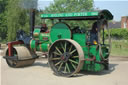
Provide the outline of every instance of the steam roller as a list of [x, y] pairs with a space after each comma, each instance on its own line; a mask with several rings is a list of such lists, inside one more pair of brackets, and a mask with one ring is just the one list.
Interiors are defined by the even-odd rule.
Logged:
[[[54, 74], [61, 76], [70, 77], [75, 75], [80, 71], [84, 71], [99, 72], [103, 70], [109, 70], [109, 57], [111, 48], [111, 43], [110, 34], [108, 26], [107, 21], [113, 19], [113, 15], [107, 10], [96, 11], [90, 12], [63, 13], [51, 14], [41, 14], [41, 19], [42, 17], [43, 21], [42, 25], [38, 27], [36, 26], [35, 25], [35, 14], [33, 9], [30, 16], [30, 34], [28, 35], [22, 30], [18, 30], [17, 32], [16, 41], [9, 42], [7, 43], [8, 47], [8, 48], [5, 49], [4, 54], [4, 58], [5, 58], [8, 65], [15, 68], [27, 66], [32, 65], [38, 57], [36, 53], [38, 51], [39, 51], [44, 55], [48, 56], [48, 63]], [[75, 26], [78, 24], [74, 24], [72, 27], [73, 24], [68, 23], [66, 20], [72, 20], [77, 21], [81, 20], [90, 21], [89, 25], [93, 27], [88, 28], [86, 26], [85, 29], [82, 29], [81, 26]], [[47, 18], [48, 19], [52, 20], [52, 25], [50, 29], [50, 31], [45, 23]], [[105, 34], [105, 30], [107, 31], [108, 29], [108, 33], [107, 37], [109, 38], [106, 38]], [[95, 24], [97, 27], [94, 29]], [[96, 31], [93, 33], [91, 32]]]
[[6, 61], [9, 66], [12, 67], [16, 68], [21, 67], [32, 65], [35, 61], [35, 58], [33, 57], [36, 57], [36, 54], [32, 53], [29, 49], [24, 46], [19, 46], [11, 48], [13, 49], [12, 54], [12, 56], [7, 58], [8, 55], [9, 57], [8, 53], [8, 49], [7, 47], [4, 51], [4, 56], [6, 56]]

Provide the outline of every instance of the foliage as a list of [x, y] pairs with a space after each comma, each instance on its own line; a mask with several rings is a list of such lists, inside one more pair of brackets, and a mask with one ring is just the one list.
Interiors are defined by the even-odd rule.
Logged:
[[54, 13], [69, 12], [79, 12], [88, 11], [92, 8], [93, 4], [93, 1], [91, 0], [54, 0], [54, 3], [50, 3], [52, 4], [48, 7], [47, 7], [45, 12], [48, 13]]
[[[125, 39], [123, 40], [128, 40], [128, 29], [119, 28], [117, 29], [112, 29], [110, 30], [111, 34], [111, 36], [113, 39], [120, 40]], [[106, 29], [105, 32], [105, 37], [108, 36], [108, 33]]]
[[128, 41], [128, 29], [112, 29], [111, 32], [112, 37], [118, 39], [127, 39]]
[[15, 39], [16, 35], [16, 31], [20, 28], [21, 29], [22, 27], [23, 29], [26, 24], [25, 20], [26, 22], [27, 20], [25, 13], [26, 15], [26, 11], [23, 10], [19, 5], [19, 0], [9, 0], [8, 3], [6, 14], [7, 18], [7, 26], [8, 30], [7, 34], [8, 38], [7, 36], [8, 41], [16, 40]]
[[1, 1], [0, 2], [0, 40], [5, 40], [5, 39], [7, 35], [6, 36], [7, 32], [7, 28], [6, 23], [7, 22], [6, 18], [5, 13], [7, 2], [9, 0], [3, 0]]
[[[111, 41], [112, 39], [112, 47], [111, 52], [111, 56], [128, 56], [128, 29], [119, 28], [117, 29], [110, 29], [111, 39], [112, 37]], [[105, 35], [106, 43], [109, 41], [107, 41], [108, 35], [108, 33], [106, 29], [104, 35]]]
[[[84, 12], [82, 11], [86, 12], [84, 11], [89, 11], [93, 10], [93, 0], [54, 0], [54, 3], [51, 3], [50, 6], [45, 8], [44, 13], [60, 13], [75, 12]], [[80, 26], [82, 28], [88, 28], [90, 26], [90, 22], [86, 21], [81, 21], [77, 22], [79, 21], [75, 22], [76, 21], [70, 21], [69, 23], [69, 21], [66, 23], [70, 24], [71, 27], [78, 26]], [[51, 22], [47, 21], [48, 24], [51, 24]]]
[[[28, 33], [29, 33], [29, 12], [30, 8], [34, 7], [34, 9], [36, 5], [34, 4], [31, 5], [26, 3], [34, 3], [38, 0], [30, 0], [32, 1], [28, 0], [9, 0], [8, 2], [6, 14], [7, 18], [7, 29], [8, 27], [7, 37], [8, 41], [12, 41], [16, 39], [16, 33], [18, 29], [22, 29]], [[35, 6], [32, 6], [33, 5]]]

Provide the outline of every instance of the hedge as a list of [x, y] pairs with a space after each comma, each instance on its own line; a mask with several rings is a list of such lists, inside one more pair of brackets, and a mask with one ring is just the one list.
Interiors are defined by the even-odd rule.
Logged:
[[[118, 28], [116, 29], [110, 29], [111, 37], [115, 39], [123, 39], [128, 40], [128, 29]], [[105, 37], [108, 36], [108, 33], [106, 29], [105, 32]]]

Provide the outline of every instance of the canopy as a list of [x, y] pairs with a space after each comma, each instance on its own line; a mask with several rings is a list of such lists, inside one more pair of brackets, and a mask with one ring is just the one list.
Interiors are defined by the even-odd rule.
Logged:
[[100, 11], [86, 12], [82, 12], [68, 13], [63, 13], [49, 14], [41, 14], [41, 18], [44, 19], [53, 19], [68, 20], [94, 20], [101, 19], [112, 20], [113, 19], [113, 15], [109, 12], [111, 11], [106, 10], [102, 10]]

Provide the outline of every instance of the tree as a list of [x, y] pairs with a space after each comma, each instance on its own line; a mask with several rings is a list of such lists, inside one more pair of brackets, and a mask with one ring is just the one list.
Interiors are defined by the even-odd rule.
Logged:
[[0, 3], [0, 40], [5, 40], [5, 39], [7, 35], [6, 36], [7, 32], [6, 19], [5, 13], [7, 2], [9, 0], [1, 0]]
[[[37, 1], [38, 0], [30, 0], [32, 1], [28, 0], [9, 0], [8, 3], [6, 15], [7, 15], [7, 29], [8, 27], [7, 37], [8, 41], [11, 41], [16, 39], [16, 33], [18, 29], [22, 29], [28, 33], [29, 31], [29, 9], [35, 6], [35, 4], [33, 4], [32, 3], [35, 3], [35, 1], [37, 5]], [[30, 5], [30, 3], [31, 3], [33, 5]], [[29, 4], [27, 4], [28, 2]]]
[[93, 6], [93, 0], [54, 0], [54, 3], [51, 3], [49, 7], [46, 7], [46, 11], [44, 12], [49, 13], [55, 13], [70, 12], [81, 12], [88, 11], [92, 10]]
[[[51, 3], [50, 6], [45, 8], [44, 13], [61, 13], [76, 12], [82, 12], [89, 11], [93, 10], [93, 0], [54, 0], [54, 3]], [[82, 27], [87, 27], [85, 28], [89, 27], [89, 22], [85, 21], [87, 22], [83, 21], [79, 21], [79, 23], [77, 20], [77, 23], [73, 21], [69, 22], [66, 23], [68, 23], [72, 26], [78, 25]]]

